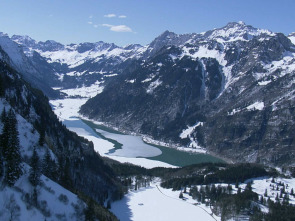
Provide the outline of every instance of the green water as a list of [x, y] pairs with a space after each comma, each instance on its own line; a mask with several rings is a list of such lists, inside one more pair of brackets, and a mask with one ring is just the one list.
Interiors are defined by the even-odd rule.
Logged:
[[[193, 153], [184, 151], [180, 151], [176, 149], [148, 143], [145, 143], [151, 146], [159, 148], [162, 152], [162, 154], [158, 156], [154, 157], [147, 157], [147, 159], [155, 160], [167, 163], [173, 165], [182, 167], [184, 166], [209, 162], [215, 163], [220, 162], [224, 162], [224, 161], [218, 158], [208, 154], [197, 153]], [[107, 138], [100, 133], [95, 130], [98, 129], [103, 130], [110, 133], [124, 135], [124, 134], [111, 128], [106, 127], [106, 126], [95, 124], [93, 122], [85, 120], [81, 120], [94, 130], [94, 132], [100, 136], [101, 138], [106, 140], [114, 144], [114, 149], [110, 150], [109, 154], [114, 152], [118, 149], [122, 148], [122, 144], [113, 139]]]
[[81, 120], [91, 128], [92, 128], [95, 133], [101, 138], [110, 142], [114, 144], [114, 148], [109, 151], [109, 153], [114, 153], [117, 149], [121, 149], [123, 145], [123, 144], [120, 143], [113, 139], [108, 138], [104, 136], [95, 129], [100, 129], [110, 133], [123, 135], [124, 134], [111, 128], [106, 127], [106, 126], [95, 124], [93, 122], [81, 119]]
[[224, 161], [220, 159], [208, 154], [196, 153], [192, 153], [184, 151], [180, 151], [176, 149], [157, 145], [149, 144], [158, 148], [162, 151], [162, 154], [158, 156], [148, 158], [148, 159], [161, 161], [164, 162], [181, 167], [194, 164], [207, 163], [209, 162], [214, 163], [221, 162], [225, 163]]

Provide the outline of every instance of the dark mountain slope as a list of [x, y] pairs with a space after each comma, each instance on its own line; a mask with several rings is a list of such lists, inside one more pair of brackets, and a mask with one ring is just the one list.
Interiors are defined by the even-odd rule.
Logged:
[[59, 183], [70, 190], [79, 192], [89, 196], [99, 202], [103, 202], [109, 195], [115, 199], [120, 197], [120, 191], [114, 174], [109, 166], [105, 165], [101, 157], [94, 151], [92, 143], [82, 138], [71, 132], [60, 122], [52, 111], [47, 99], [41, 91], [33, 88], [20, 77], [20, 75], [5, 62], [0, 59], [0, 79], [1, 97], [6, 100], [14, 110], [35, 127], [33, 128], [44, 136], [44, 142], [54, 153], [58, 160], [58, 170], [55, 176], [55, 181]]

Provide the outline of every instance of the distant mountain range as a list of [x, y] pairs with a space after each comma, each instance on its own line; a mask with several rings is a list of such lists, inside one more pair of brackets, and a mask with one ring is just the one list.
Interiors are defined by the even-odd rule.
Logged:
[[295, 164], [295, 121], [294, 117], [295, 99], [295, 34], [286, 35], [256, 28], [241, 22], [231, 22], [224, 27], [197, 34], [184, 34], [180, 35], [166, 31], [146, 46], [132, 45], [121, 47], [104, 42], [63, 45], [54, 41], [38, 42], [28, 37], [0, 35], [1, 58], [5, 59], [35, 86], [43, 90], [50, 98], [63, 96], [52, 87], [73, 88], [92, 85], [99, 81], [105, 85], [104, 90], [95, 97], [90, 99], [81, 109], [81, 114], [123, 129], [152, 136], [153, 138], [192, 148], [204, 147], [210, 152], [237, 161], [256, 162], [275, 165]]

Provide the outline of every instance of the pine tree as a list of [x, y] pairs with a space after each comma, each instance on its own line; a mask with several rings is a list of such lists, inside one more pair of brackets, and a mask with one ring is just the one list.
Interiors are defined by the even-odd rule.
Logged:
[[35, 187], [40, 184], [40, 175], [39, 160], [40, 162], [39, 157], [35, 148], [34, 148], [32, 157], [31, 158], [31, 163], [30, 161], [31, 166], [29, 178], [30, 183]]
[[38, 142], [40, 146], [43, 146], [45, 142], [45, 133], [44, 129], [42, 129], [40, 130], [40, 134], [39, 141]]
[[3, 160], [5, 161], [5, 175], [4, 173], [5, 178], [5, 182], [10, 186], [14, 185], [15, 181], [22, 175], [21, 160], [21, 156], [19, 150], [19, 142], [16, 117], [13, 111], [10, 109], [4, 123], [3, 131], [1, 139], [2, 151]]
[[261, 196], [260, 199], [260, 203], [263, 204], [264, 200], [263, 196]]
[[0, 146], [0, 177], [1, 179], [3, 175], [4, 161], [3, 163], [2, 151], [1, 144]]
[[251, 191], [252, 191], [252, 183], [250, 182], [248, 182], [245, 189]]
[[6, 114], [7, 116], [6, 111], [5, 107], [4, 107], [1, 114], [1, 119], [2, 123], [4, 123], [6, 118]]
[[62, 172], [60, 180], [61, 184], [65, 187], [69, 189], [71, 189], [73, 185], [70, 172], [70, 163], [69, 158], [66, 158], [65, 163], [62, 169], [61, 168]]
[[242, 188], [238, 187], [237, 194], [241, 194], [241, 189]]
[[90, 200], [90, 201], [87, 206], [87, 207], [84, 212], [85, 217], [85, 221], [94, 221], [95, 219], [94, 203], [93, 200]]
[[267, 189], [265, 189], [265, 191], [264, 196], [267, 197], [268, 196]]
[[5, 93], [5, 90], [4, 89], [2, 77], [0, 75], [0, 97], [4, 97]]
[[180, 198], [182, 199], [183, 198], [183, 194], [184, 193], [180, 192], [179, 197]]
[[49, 178], [53, 180], [57, 180], [58, 176], [57, 170], [57, 166], [55, 162], [51, 157], [51, 155], [49, 149], [46, 149], [46, 152], [42, 161], [42, 173], [48, 177]]
[[42, 173], [48, 177], [51, 178], [50, 175], [51, 177], [51, 161], [52, 161], [50, 153], [48, 149], [46, 149], [46, 152], [43, 159], [42, 164]]

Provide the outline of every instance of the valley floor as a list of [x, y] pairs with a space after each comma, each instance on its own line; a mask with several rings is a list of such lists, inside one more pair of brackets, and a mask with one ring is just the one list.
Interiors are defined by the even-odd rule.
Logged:
[[202, 205], [196, 205], [197, 202], [191, 198], [188, 194], [184, 194], [185, 199], [183, 200], [179, 198], [180, 191], [172, 191], [172, 189], [164, 189], [160, 187], [160, 182], [156, 181], [151, 183], [150, 187], [140, 189], [136, 191], [131, 191], [121, 200], [113, 203], [111, 211], [122, 221], [148, 221], [152, 220], [157, 221], [178, 221], [180, 220], [193, 221], [197, 220], [208, 221], [220, 220], [220, 218], [216, 216], [212, 217], [210, 208]]

